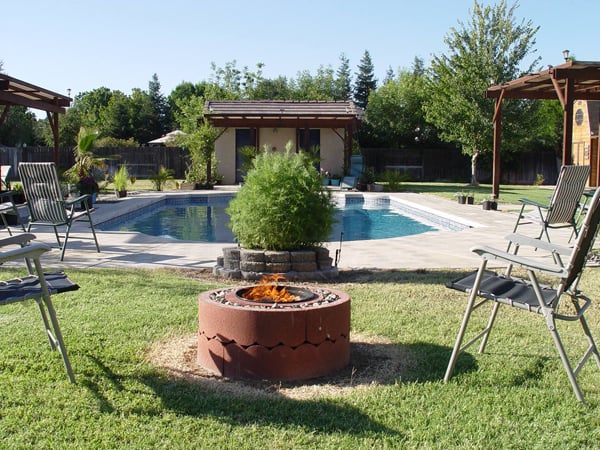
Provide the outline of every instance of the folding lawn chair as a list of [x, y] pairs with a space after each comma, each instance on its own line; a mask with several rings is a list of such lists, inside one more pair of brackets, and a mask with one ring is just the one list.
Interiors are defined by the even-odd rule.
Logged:
[[[62, 272], [44, 273], [40, 260], [41, 255], [51, 249], [46, 244], [29, 244], [36, 237], [28, 232], [0, 239], [0, 263], [17, 260], [24, 258], [28, 269], [28, 274], [22, 277], [0, 282], [0, 305], [35, 300], [39, 308], [48, 338], [52, 349], [59, 351], [70, 381], [74, 383], [75, 379], [54, 308], [51, 299], [52, 294], [75, 290], [80, 287], [74, 283]], [[17, 248], [5, 249], [6, 246], [15, 246]]]
[[[61, 262], [63, 259], [72, 227], [75, 222], [87, 222], [90, 227], [97, 251], [101, 252], [94, 228], [90, 209], [86, 200], [91, 196], [87, 194], [70, 200], [64, 200], [62, 191], [54, 163], [20, 163], [18, 168], [30, 212], [30, 216], [27, 231], [30, 231], [32, 226], [49, 226], [53, 227], [58, 244], [61, 249]], [[67, 227], [64, 236], [64, 244], [60, 240], [59, 228], [63, 226]], [[77, 205], [83, 205], [84, 209], [80, 211], [76, 210]], [[78, 237], [82, 239], [93, 239], [91, 238]]]
[[[517, 252], [520, 247], [527, 246], [549, 252], [553, 257], [553, 262], [544, 261], [540, 258], [530, 258], [484, 246], [474, 246], [471, 250], [482, 257], [479, 270], [459, 279], [449, 282], [447, 286], [470, 294], [466, 309], [444, 379], [446, 383], [451, 377], [458, 355], [481, 338], [479, 353], [483, 353], [500, 305], [508, 305], [522, 310], [539, 314], [544, 319], [555, 344], [577, 399], [583, 402], [583, 396], [578, 385], [576, 377], [588, 358], [592, 355], [600, 371], [600, 356], [584, 315], [592, 301], [578, 289], [578, 283], [597, 233], [600, 221], [600, 188], [592, 198], [578, 237], [573, 248], [561, 246], [529, 237], [513, 234], [507, 237], [516, 247]], [[557, 320], [572, 321], [579, 321], [587, 340], [587, 349], [573, 370], [557, 329]], [[462, 345], [471, 312], [488, 302], [493, 302], [491, 314], [486, 328], [466, 343]], [[486, 270], [486, 266], [489, 260], [506, 263], [507, 268], [505, 274], [500, 274]], [[574, 309], [573, 313], [559, 312], [559, 302], [564, 295], [570, 299]], [[557, 281], [555, 287], [542, 285], [537, 281], [540, 274], [548, 276]], [[510, 274], [513, 267], [523, 268], [528, 273], [528, 279], [521, 279]]]
[[523, 214], [526, 207], [531, 206], [536, 207], [542, 226], [538, 239], [545, 235], [549, 243], [550, 239], [548, 232], [548, 228], [562, 228], [569, 227], [573, 228], [573, 232], [576, 236], [578, 232], [576, 218], [578, 209], [590, 172], [590, 166], [582, 166], [570, 165], [568, 166], [562, 166], [556, 186], [548, 205], [538, 203], [527, 199], [520, 199], [522, 206], [521, 210], [513, 231], [515, 234], [519, 225], [527, 221], [527, 216]]

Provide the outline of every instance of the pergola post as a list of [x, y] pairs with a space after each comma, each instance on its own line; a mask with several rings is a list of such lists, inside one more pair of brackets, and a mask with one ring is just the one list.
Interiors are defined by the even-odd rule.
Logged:
[[574, 85], [573, 78], [567, 78], [565, 85], [565, 93], [563, 133], [563, 144], [562, 165], [572, 165], [572, 144], [573, 122]]
[[493, 119], [494, 132], [493, 137], [493, 180], [492, 197], [497, 200], [499, 197], [499, 189], [501, 174], [501, 140], [502, 118], [502, 103], [504, 95], [504, 91], [502, 91], [499, 97], [495, 98], [495, 111]]

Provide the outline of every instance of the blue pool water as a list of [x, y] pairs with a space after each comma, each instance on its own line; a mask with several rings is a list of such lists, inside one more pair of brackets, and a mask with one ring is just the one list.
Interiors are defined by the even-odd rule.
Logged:
[[[212, 199], [208, 202], [205, 198], [200, 204], [189, 199], [184, 203], [178, 202], [167, 202], [161, 206], [150, 208], [145, 212], [140, 212], [98, 226], [103, 231], [130, 231], [143, 233], [148, 235], [189, 241], [219, 243], [232, 243], [236, 241], [228, 225], [229, 217], [225, 210], [229, 199]], [[383, 239], [418, 234], [438, 229], [403, 215], [395, 209], [380, 205], [372, 205], [365, 209], [363, 202], [338, 207], [336, 215], [337, 221], [329, 240], [338, 241], [343, 231], [343, 241]]]

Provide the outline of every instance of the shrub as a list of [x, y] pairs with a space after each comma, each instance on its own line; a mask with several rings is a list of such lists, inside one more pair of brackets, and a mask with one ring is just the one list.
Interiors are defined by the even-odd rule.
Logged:
[[173, 169], [168, 169], [161, 165], [157, 173], [152, 173], [149, 177], [156, 191], [162, 191], [165, 186], [168, 182], [173, 180]]
[[288, 251], [314, 247], [327, 240], [332, 230], [335, 212], [330, 192], [321, 188], [321, 177], [312, 165], [309, 157], [302, 153], [292, 153], [289, 143], [284, 154], [266, 150], [257, 155], [250, 170], [245, 177], [244, 183], [236, 197], [231, 201], [227, 211], [231, 218], [230, 226], [240, 245], [246, 248], [253, 249]]
[[129, 179], [129, 175], [128, 173], [126, 164], [122, 164], [117, 170], [113, 178], [113, 181], [116, 191], [125, 191], [127, 188], [127, 184]]

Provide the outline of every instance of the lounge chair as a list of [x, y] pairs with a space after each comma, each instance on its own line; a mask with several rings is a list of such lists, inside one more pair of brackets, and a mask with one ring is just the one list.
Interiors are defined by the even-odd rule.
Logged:
[[571, 227], [575, 236], [578, 234], [577, 219], [577, 212], [590, 172], [590, 166], [580, 166], [570, 165], [568, 166], [562, 166], [556, 186], [551, 198], [549, 204], [542, 204], [526, 199], [519, 200], [522, 204], [521, 210], [513, 231], [514, 234], [520, 225], [528, 220], [527, 216], [524, 213], [525, 208], [533, 206], [537, 210], [542, 227], [538, 239], [545, 235], [549, 243], [550, 239], [548, 232], [548, 228], [560, 228]]
[[[20, 163], [18, 167], [19, 173], [23, 186], [30, 214], [27, 230], [29, 232], [33, 226], [52, 226], [61, 252], [61, 262], [64, 257], [73, 224], [77, 222], [88, 222], [97, 251], [101, 252], [94, 228], [88, 200], [91, 196], [87, 194], [65, 201], [54, 163], [44, 163]], [[64, 234], [64, 242], [61, 243], [61, 237], [59, 233], [59, 227], [66, 227]], [[80, 205], [84, 206], [82, 210], [75, 209]], [[93, 239], [83, 237], [79, 236], [79, 239]]]
[[[537, 249], [535, 259], [484, 246], [477, 246], [470, 249], [482, 257], [478, 271], [456, 280], [449, 282], [447, 286], [470, 294], [466, 309], [444, 379], [446, 383], [450, 378], [459, 354], [473, 344], [480, 340], [479, 353], [484, 351], [500, 305], [515, 307], [522, 311], [539, 314], [544, 320], [553, 339], [577, 399], [583, 402], [583, 397], [576, 378], [581, 368], [590, 357], [594, 358], [600, 371], [600, 356], [584, 315], [591, 304], [591, 300], [579, 290], [578, 286], [587, 258], [597, 234], [600, 221], [600, 189], [598, 189], [589, 204], [589, 208], [574, 247], [565, 247], [522, 235], [512, 234], [507, 237], [513, 244], [517, 250], [525, 246]], [[587, 348], [574, 370], [558, 333], [557, 321], [578, 321], [587, 340]], [[485, 329], [463, 345], [470, 316], [473, 311], [488, 302], [492, 303], [491, 315]], [[485, 269], [489, 260], [506, 264], [506, 270], [503, 275]], [[518, 278], [511, 274], [513, 267], [520, 267], [526, 271], [527, 279]], [[543, 275], [555, 281], [554, 287], [540, 284], [537, 275]], [[568, 297], [573, 307], [559, 310], [559, 303], [563, 297]], [[553, 262], [538, 258], [543, 250], [553, 257]]]
[[[52, 294], [75, 290], [80, 287], [74, 283], [62, 272], [44, 273], [40, 260], [40, 256], [51, 249], [48, 245], [38, 243], [30, 244], [36, 237], [28, 232], [0, 239], [0, 263], [17, 260], [24, 258], [28, 269], [28, 274], [22, 277], [0, 282], [0, 305], [35, 300], [39, 308], [51, 348], [58, 351], [61, 355], [70, 381], [74, 383], [75, 379], [54, 307], [51, 300]], [[7, 249], [6, 247], [17, 247]]]
[[355, 176], [346, 176], [342, 178], [340, 186], [341, 189], [345, 189], [352, 190], [356, 188], [357, 181]]

